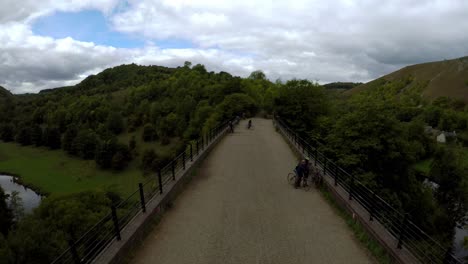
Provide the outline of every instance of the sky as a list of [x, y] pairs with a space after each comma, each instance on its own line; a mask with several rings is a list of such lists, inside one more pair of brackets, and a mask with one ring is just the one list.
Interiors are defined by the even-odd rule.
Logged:
[[91, 74], [95, 74], [106, 68], [123, 64], [160, 65], [171, 67], [182, 66], [185, 61], [204, 64], [208, 71], [226, 71], [232, 74], [245, 77], [255, 70], [262, 70], [270, 80], [307, 79], [324, 83], [340, 81], [366, 82], [408, 65], [424, 62], [456, 58], [468, 55], [468, 0], [235, 0], [4, 0], [0, 0], [0, 85], [15, 93], [37, 92], [43, 89], [76, 84]]

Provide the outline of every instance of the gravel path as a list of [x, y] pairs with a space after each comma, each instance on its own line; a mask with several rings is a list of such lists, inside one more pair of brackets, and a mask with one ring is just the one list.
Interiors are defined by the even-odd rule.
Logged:
[[199, 173], [176, 200], [172, 209], [168, 211], [161, 222], [149, 235], [133, 259], [133, 263], [182, 264], [213, 264], [276, 263], [280, 264], [297, 263], [374, 263], [366, 251], [358, 244], [342, 219], [336, 214], [315, 189], [308, 192], [293, 189], [286, 181], [286, 176], [296, 164], [296, 159], [287, 144], [274, 129], [271, 120], [253, 119], [254, 130], [247, 130], [245, 120], [237, 127], [235, 133], [226, 136], [203, 163]]

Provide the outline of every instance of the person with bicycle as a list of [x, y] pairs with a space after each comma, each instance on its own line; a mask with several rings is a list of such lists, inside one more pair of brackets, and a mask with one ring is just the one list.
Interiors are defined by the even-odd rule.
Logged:
[[247, 128], [250, 129], [252, 125], [252, 120], [250, 120], [249, 119]]
[[300, 187], [301, 185], [301, 183], [306, 172], [306, 160], [301, 160], [299, 164], [296, 166], [295, 171], [297, 177], [296, 178], [295, 187], [296, 189]]

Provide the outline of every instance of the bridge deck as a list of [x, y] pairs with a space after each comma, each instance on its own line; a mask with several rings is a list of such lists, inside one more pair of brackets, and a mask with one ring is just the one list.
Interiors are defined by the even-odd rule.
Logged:
[[243, 121], [234, 133], [222, 140], [203, 164], [198, 176], [191, 182], [175, 202], [173, 208], [167, 212], [160, 224], [151, 232], [133, 259], [133, 263], [156, 263], [160, 264], [189, 263], [211, 264], [226, 263], [232, 264], [249, 263], [374, 263], [372, 259], [354, 238], [344, 222], [323, 199], [315, 189], [308, 192], [294, 189], [286, 183], [286, 174], [290, 172], [297, 162], [291, 150], [279, 134], [274, 131], [271, 120], [253, 119], [254, 130], [247, 130]]

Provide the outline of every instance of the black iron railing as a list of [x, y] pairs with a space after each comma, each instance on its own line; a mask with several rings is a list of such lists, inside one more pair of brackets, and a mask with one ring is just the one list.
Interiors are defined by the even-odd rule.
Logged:
[[345, 190], [348, 196], [349, 201], [353, 200], [357, 202], [368, 212], [370, 221], [377, 221], [382, 224], [395, 241], [395, 246], [398, 250], [404, 247], [417, 259], [422, 263], [447, 264], [462, 264], [463, 262], [452, 254], [451, 247], [447, 248], [434, 239], [420, 228], [412, 221], [407, 213], [401, 212], [396, 209], [378, 195], [377, 190], [371, 190], [352, 175], [344, 170], [339, 166], [320, 152], [317, 148], [302, 138], [285, 124], [281, 119], [277, 117], [275, 123], [280, 132], [298, 149], [312, 160], [313, 164], [319, 168], [325, 177], [330, 177], [330, 181], [335, 187], [339, 187]]
[[[193, 164], [193, 160], [204, 154], [208, 147], [214, 144], [214, 140], [229, 130], [229, 122], [225, 122], [209, 131], [197, 140], [192, 142], [175, 158], [153, 176], [146, 183], [139, 183], [138, 188], [129, 196], [124, 200], [116, 204], [111, 206], [108, 214], [106, 215], [86, 232], [77, 239], [71, 239], [69, 242], [69, 248], [66, 250], [52, 262], [53, 264], [64, 263], [80, 264], [91, 263], [106, 247], [113, 239], [121, 240], [121, 232], [132, 219], [140, 212], [146, 212], [146, 205], [151, 201], [166, 191], [167, 185], [174, 181], [181, 171], [185, 171]], [[235, 124], [239, 121], [237, 118], [230, 121]]]

